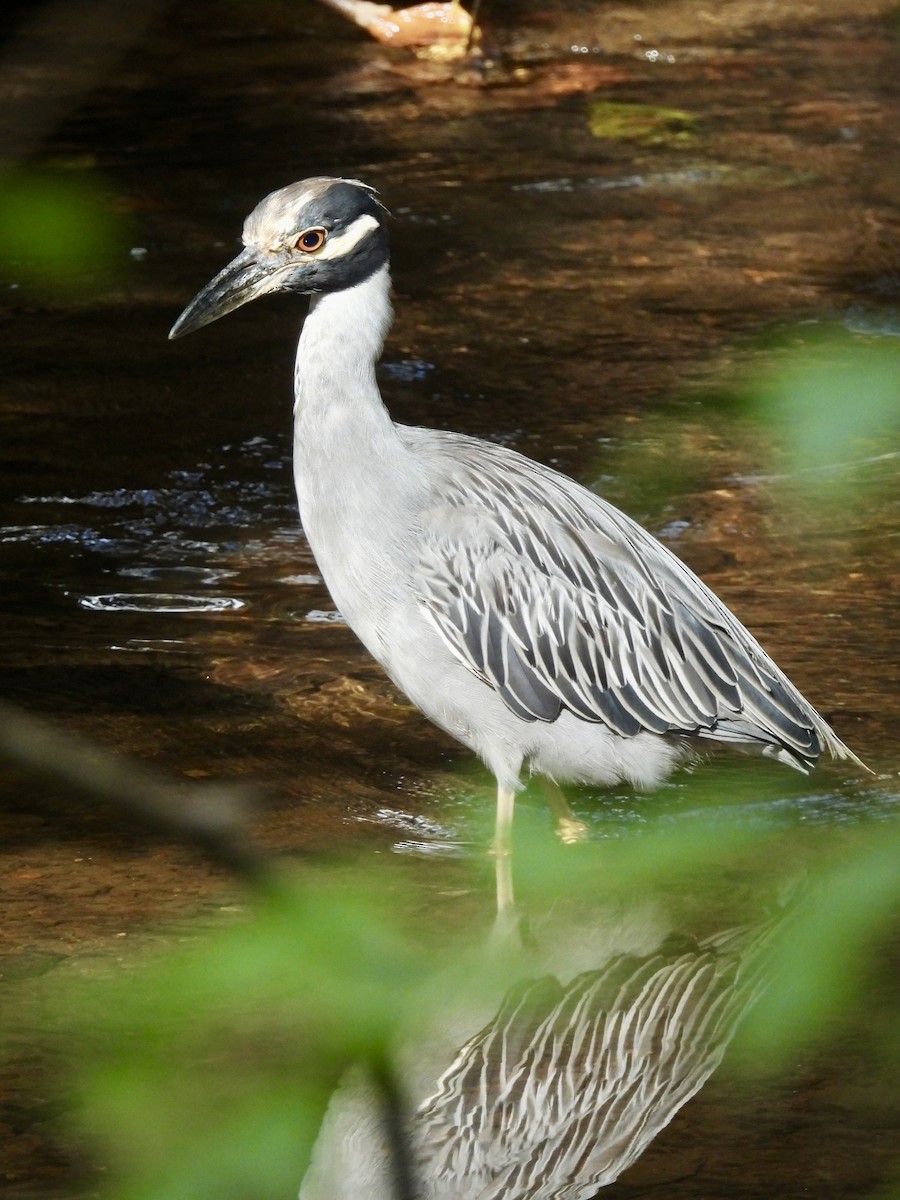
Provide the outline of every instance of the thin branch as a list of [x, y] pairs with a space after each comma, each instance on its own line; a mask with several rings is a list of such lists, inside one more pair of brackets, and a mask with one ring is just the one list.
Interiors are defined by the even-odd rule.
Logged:
[[23, 769], [65, 785], [92, 799], [106, 801], [130, 816], [200, 848], [210, 859], [236, 873], [257, 888], [271, 889], [277, 886], [277, 877], [268, 859], [252, 843], [249, 836], [251, 807], [246, 789], [210, 784], [185, 784], [96, 745], [82, 736], [64, 730], [0, 701], [0, 757]]
[[419, 1200], [420, 1193], [416, 1186], [402, 1092], [392, 1063], [386, 1057], [376, 1056], [369, 1064], [375, 1084], [380, 1093], [384, 1112], [392, 1172], [394, 1200]]

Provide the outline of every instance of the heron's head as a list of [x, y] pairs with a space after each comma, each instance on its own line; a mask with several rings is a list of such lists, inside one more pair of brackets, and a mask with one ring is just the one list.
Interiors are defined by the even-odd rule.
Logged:
[[243, 235], [244, 250], [199, 292], [182, 313], [169, 333], [170, 338], [180, 337], [267, 293], [286, 291], [306, 294], [336, 291], [357, 285], [387, 263], [389, 251], [385, 212], [372, 188], [358, 181], [324, 177], [310, 179], [284, 187], [263, 199], [244, 222]]

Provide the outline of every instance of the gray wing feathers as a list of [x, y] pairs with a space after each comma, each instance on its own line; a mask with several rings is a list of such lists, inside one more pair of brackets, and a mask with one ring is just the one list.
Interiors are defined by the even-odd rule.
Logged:
[[570, 480], [502, 448], [457, 435], [431, 435], [431, 454], [444, 461], [440, 499], [425, 517], [424, 546], [417, 576], [421, 600], [446, 644], [469, 669], [497, 691], [509, 708], [524, 721], [555, 721], [564, 708], [586, 722], [601, 722], [625, 737], [644, 730], [765, 744], [794, 765], [804, 766], [827, 749], [838, 757], [853, 757], [745, 629], [685, 565], [625, 515]]

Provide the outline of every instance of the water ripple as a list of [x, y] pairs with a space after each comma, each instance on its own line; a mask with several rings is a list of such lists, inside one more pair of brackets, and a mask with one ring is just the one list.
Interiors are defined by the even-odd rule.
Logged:
[[79, 606], [92, 611], [106, 611], [185, 613], [233, 611], [245, 607], [245, 601], [233, 597], [199, 596], [169, 593], [108, 593], [97, 595], [82, 596], [78, 601]]
[[[296, 505], [290, 481], [289, 444], [276, 445], [264, 438], [253, 438], [240, 445], [222, 447], [220, 466], [201, 463], [191, 469], [172, 470], [160, 488], [117, 488], [80, 495], [24, 495], [17, 503], [46, 510], [49, 520], [0, 528], [0, 540], [37, 544], [71, 543], [106, 553], [119, 553], [151, 542], [156, 559], [180, 558], [187, 549], [202, 552], [237, 549], [240, 545], [240, 531], [261, 525], [296, 524]], [[239, 457], [239, 472], [227, 461], [228, 457]], [[82, 510], [85, 519], [79, 523], [77, 510]]]
[[332, 610], [328, 611], [324, 610], [312, 609], [305, 614], [305, 620], [316, 623], [346, 624], [345, 620], [339, 612]]
[[724, 181], [729, 172], [727, 167], [714, 164], [668, 171], [629, 175], [621, 177], [603, 177], [593, 176], [580, 179], [561, 177], [512, 185], [511, 191], [530, 193], [571, 193], [584, 190], [621, 190], [655, 188], [665, 189], [670, 188], [693, 187], [705, 184], [714, 184]]

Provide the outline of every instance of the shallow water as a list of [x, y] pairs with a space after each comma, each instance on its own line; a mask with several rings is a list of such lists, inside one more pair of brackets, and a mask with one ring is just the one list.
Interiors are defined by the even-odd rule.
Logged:
[[[113, 280], [85, 275], [76, 290], [50, 298], [4, 263], [0, 302], [7, 366], [0, 396], [0, 605], [0, 693], [20, 704], [187, 779], [243, 779], [261, 788], [259, 838], [274, 853], [297, 857], [349, 848], [393, 859], [421, 877], [429, 913], [457, 888], [460, 924], [492, 905], [491, 880], [475, 895], [455, 872], [487, 843], [492, 802], [488, 777], [396, 694], [335, 613], [296, 521], [289, 461], [291, 362], [302, 305], [284, 298], [253, 306], [178, 344], [165, 335], [184, 303], [231, 257], [243, 216], [264, 192], [303, 175], [339, 173], [376, 183], [394, 214], [396, 321], [381, 369], [382, 388], [397, 419], [485, 435], [576, 475], [647, 524], [711, 583], [879, 778], [859, 781], [826, 771], [807, 780], [744, 760], [725, 769], [721, 807], [756, 822], [852, 841], [854, 826], [896, 816], [898, 462], [889, 430], [871, 441], [857, 470], [864, 502], [840, 506], [802, 496], [759, 425], [734, 413], [740, 380], [836, 326], [863, 348], [900, 332], [900, 240], [896, 220], [900, 102], [897, 37], [888, 18], [851, 7], [810, 24], [761, 29], [746, 9], [703, 33], [676, 8], [643, 11], [628, 45], [626, 17], [612, 14], [608, 38], [586, 34], [593, 17], [557, 13], [505, 36], [483, 83], [382, 51], [319, 8], [234, 4], [163, 11], [71, 110], [40, 153], [74, 173], [100, 178], [129, 224]], [[233, 884], [185, 854], [52, 789], [36, 802], [32, 784], [3, 771], [4, 977], [66, 969], [231, 899]], [[878, 1182], [884, 1129], [853, 1097], [866, 1086], [867, 1062], [837, 1051], [799, 1086], [801, 1115], [760, 1118], [759, 1097], [712, 1082], [611, 1195], [641, 1195], [665, 1181], [669, 1195], [777, 1194], [864, 1195]], [[32, 1099], [41, 1068], [17, 1066], [7, 1079], [9, 1195], [72, 1194], [79, 1171]], [[651, 802], [628, 790], [576, 792], [573, 806], [598, 840], [689, 815], [697, 801], [683, 778]], [[687, 112], [697, 119], [671, 136], [625, 141], [605, 137], [598, 103], [613, 100]], [[552, 834], [538, 797], [522, 804]]]

